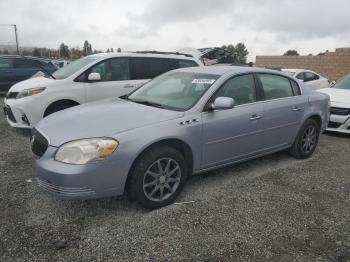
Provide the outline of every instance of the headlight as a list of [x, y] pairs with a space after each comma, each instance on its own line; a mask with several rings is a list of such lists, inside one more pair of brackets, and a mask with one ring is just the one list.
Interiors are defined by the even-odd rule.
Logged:
[[112, 154], [117, 148], [119, 144], [117, 141], [111, 138], [92, 138], [90, 139], [85, 139], [73, 141], [62, 145], [58, 150], [55, 156], [55, 160], [66, 163], [73, 164], [85, 164], [94, 160], [102, 159]]
[[42, 92], [47, 88], [45, 87], [38, 87], [40, 88], [35, 88], [25, 89], [19, 92], [19, 93], [16, 97], [17, 99], [33, 95], [38, 94]]

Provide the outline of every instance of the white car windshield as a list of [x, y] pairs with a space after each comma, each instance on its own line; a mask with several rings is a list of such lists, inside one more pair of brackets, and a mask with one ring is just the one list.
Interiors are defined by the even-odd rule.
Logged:
[[168, 109], [182, 111], [188, 109], [193, 106], [208, 89], [219, 77], [219, 75], [184, 72], [176, 72], [170, 73], [158, 77], [147, 83], [126, 98], [135, 102]]
[[59, 69], [53, 73], [53, 76], [57, 79], [64, 79], [72, 75], [78, 71], [82, 68], [94, 61], [100, 58], [101, 57], [95, 56], [89, 56], [82, 58], [75, 61], [66, 66]]
[[343, 78], [339, 80], [338, 81], [332, 88], [345, 89], [350, 90], [350, 75], [348, 75]]

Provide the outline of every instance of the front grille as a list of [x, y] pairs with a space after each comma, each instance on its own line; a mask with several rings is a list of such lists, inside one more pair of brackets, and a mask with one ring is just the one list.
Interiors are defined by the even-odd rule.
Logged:
[[35, 129], [32, 130], [31, 142], [31, 146], [32, 152], [36, 155], [40, 157], [45, 153], [48, 147], [48, 142], [46, 138], [38, 131]]
[[6, 96], [6, 99], [15, 99], [17, 96], [19, 92], [8, 92]]
[[350, 115], [350, 109], [344, 108], [335, 107], [331, 107], [330, 112], [331, 114], [338, 115]]
[[5, 116], [6, 114], [8, 118], [11, 122], [15, 123], [17, 122], [11, 109], [10, 106], [6, 105], [4, 108]]
[[84, 187], [67, 187], [55, 185], [47, 181], [41, 179], [37, 179], [38, 185], [45, 190], [55, 194], [61, 195], [67, 197], [82, 197], [91, 196], [96, 194], [94, 190]]
[[339, 128], [341, 125], [341, 123], [333, 122], [331, 120], [328, 124], [328, 128]]

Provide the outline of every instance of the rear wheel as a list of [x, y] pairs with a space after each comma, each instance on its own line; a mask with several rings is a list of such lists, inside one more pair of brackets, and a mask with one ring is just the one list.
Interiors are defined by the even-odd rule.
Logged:
[[316, 121], [312, 119], [307, 119], [309, 120], [306, 120], [299, 132], [298, 135], [295, 140], [292, 147], [290, 148], [289, 153], [293, 156], [299, 159], [304, 159], [310, 157], [313, 153], [318, 143], [320, 131], [320, 128]]
[[74, 106], [79, 105], [79, 104], [73, 101], [67, 100], [61, 100], [63, 101], [58, 101], [51, 104], [46, 110], [44, 114], [44, 118], [45, 117], [53, 113], [69, 108]]
[[159, 208], [169, 204], [174, 201], [181, 191], [187, 178], [187, 173], [188, 171], [186, 163], [182, 155], [176, 150], [167, 146], [160, 146], [148, 150], [139, 157], [132, 169], [128, 181], [128, 193], [131, 199], [135, 200], [141, 204], [144, 207], [152, 209]]

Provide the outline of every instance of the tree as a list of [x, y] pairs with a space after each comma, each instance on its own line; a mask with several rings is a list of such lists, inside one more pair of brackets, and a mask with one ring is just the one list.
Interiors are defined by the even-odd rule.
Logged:
[[236, 60], [235, 62], [239, 64], [246, 64], [247, 60], [247, 57], [249, 53], [246, 47], [243, 43], [239, 43], [235, 46], [234, 50], [235, 49], [236, 56]]
[[83, 54], [86, 56], [92, 54], [92, 47], [90, 43], [86, 40], [84, 41], [83, 50]]
[[121, 52], [122, 51], [120, 47], [119, 49], [118, 47], [117, 52]]
[[109, 47], [106, 52], [109, 53], [110, 51]]
[[66, 45], [62, 42], [59, 47], [59, 53], [61, 58], [69, 58], [69, 49], [67, 45]]
[[3, 54], [8, 55], [9, 53], [9, 51], [5, 49], [3, 52]]
[[40, 56], [40, 52], [39, 48], [34, 48], [33, 52], [33, 56]]
[[111, 50], [112, 54], [114, 51], [114, 49], [112, 47]]
[[299, 56], [299, 53], [295, 50], [289, 50], [283, 54], [285, 55], [283, 56]]

